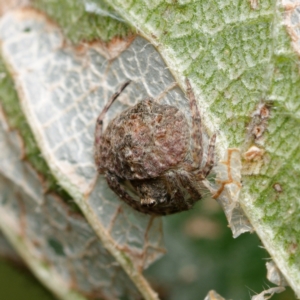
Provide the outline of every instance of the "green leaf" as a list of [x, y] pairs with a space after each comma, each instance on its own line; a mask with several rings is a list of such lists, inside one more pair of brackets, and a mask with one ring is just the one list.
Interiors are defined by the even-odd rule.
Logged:
[[[285, 15], [280, 1], [180, 1], [175, 4], [167, 1], [125, 1], [111, 0], [111, 5], [131, 24], [142, 32], [153, 44], [157, 45], [172, 73], [181, 81], [185, 75], [193, 82], [206, 126], [212, 131], [218, 130], [218, 152], [221, 159], [227, 148], [238, 147], [244, 155], [254, 145], [262, 150], [252, 159], [243, 161], [242, 179], [243, 185], [240, 197], [240, 203], [264, 245], [298, 296], [300, 296], [299, 247], [299, 199], [300, 187], [298, 183], [299, 173], [299, 141], [297, 128], [299, 124], [299, 94], [300, 88], [298, 57], [291, 44], [292, 39], [297, 40], [297, 5], [285, 1], [286, 9], [291, 12]], [[268, 108], [267, 117], [257, 116], [262, 105]], [[295, 27], [288, 26], [291, 22]]]
[[[112, 0], [109, 4], [119, 13], [116, 14], [101, 1], [51, 1], [35, 0], [34, 4], [53, 18], [62, 27], [63, 37], [58, 26], [36, 10], [25, 9], [5, 14], [1, 21], [0, 28], [1, 49], [5, 62], [14, 78], [24, 112], [46, 161], [60, 184], [71, 194], [108, 251], [123, 267], [145, 298], [152, 299], [156, 297], [139, 271], [141, 267], [145, 267], [162, 254], [160, 222], [134, 212], [120, 201], [108, 188], [103, 177], [97, 179], [92, 157], [94, 120], [109, 97], [123, 81], [130, 78], [135, 81], [122, 95], [109, 114], [106, 123], [114, 116], [128, 107], [149, 96], [161, 98], [163, 102], [177, 106], [190, 118], [190, 112], [183, 92], [172, 83], [177, 82], [185, 90], [184, 78], [189, 78], [196, 94], [206, 138], [217, 131], [216, 154], [218, 158], [214, 172], [218, 173], [224, 166], [224, 159], [234, 147], [241, 155], [241, 162], [226, 161], [229, 171], [244, 183], [241, 189], [240, 181], [225, 183], [219, 200], [223, 203], [227, 201], [241, 207], [266, 248], [296, 294], [300, 296], [298, 200], [299, 190], [299, 142], [297, 130], [299, 121], [299, 75], [297, 47], [297, 5], [288, 2], [216, 0], [212, 1], [154, 1]], [[47, 244], [57, 256], [64, 253], [61, 244], [51, 236]], [[130, 30], [115, 19], [125, 19], [134, 29]], [[65, 40], [64, 35], [81, 45], [76, 47]], [[136, 28], [144, 39], [131, 34]], [[109, 17], [103, 17], [103, 11], [113, 15]], [[235, 224], [238, 219], [236, 213], [233, 217]], [[241, 172], [236, 166], [241, 163]]]

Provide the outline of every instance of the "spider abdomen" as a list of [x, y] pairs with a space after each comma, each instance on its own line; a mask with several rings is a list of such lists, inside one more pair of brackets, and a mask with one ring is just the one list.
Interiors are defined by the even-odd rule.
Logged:
[[166, 215], [188, 210], [198, 201], [202, 198], [201, 189], [204, 185], [202, 181], [206, 180], [214, 165], [214, 150], [216, 138], [216, 133], [211, 137], [208, 147], [205, 163], [203, 165], [203, 145], [201, 119], [194, 94], [188, 80], [186, 80], [188, 97], [192, 120], [191, 136], [189, 132], [189, 125], [183, 113], [173, 106], [159, 104], [150, 99], [144, 100], [123, 112], [108, 124], [107, 129], [103, 132], [103, 120], [107, 111], [125, 88], [129, 85], [130, 81], [126, 81], [111, 97], [97, 118], [95, 133], [95, 161], [99, 173], [104, 175], [109, 186], [123, 201], [139, 212], [154, 215]]
[[176, 107], [168, 105], [163, 105], [156, 103], [150, 99], [146, 99], [133, 107], [123, 112], [109, 123], [103, 135], [96, 163], [100, 172], [103, 170], [108, 170], [120, 178], [128, 180], [154, 178], [161, 175], [166, 171], [177, 166], [181, 162], [185, 159], [189, 148], [189, 141], [190, 137], [188, 123], [183, 113], [179, 111]]

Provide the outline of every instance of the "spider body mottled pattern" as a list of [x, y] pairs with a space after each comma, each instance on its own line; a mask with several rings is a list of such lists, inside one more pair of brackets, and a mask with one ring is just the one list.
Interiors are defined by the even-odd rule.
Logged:
[[[196, 103], [195, 97], [188, 80], [186, 80], [188, 96], [192, 115], [192, 130], [191, 135], [187, 120], [183, 113], [173, 106], [160, 104], [151, 99], [144, 100], [123, 112], [111, 121], [103, 133], [103, 119], [110, 106], [131, 81], [124, 83], [118, 92], [113, 95], [97, 119], [95, 134], [95, 160], [98, 172], [104, 174], [110, 187], [122, 200], [135, 209], [143, 213], [154, 215], [165, 215], [187, 210], [191, 208], [193, 204], [202, 198], [203, 182], [211, 171], [214, 164], [214, 151], [216, 135], [212, 135], [207, 152], [206, 161], [202, 168], [203, 152], [201, 116]], [[125, 183], [129, 183], [140, 199], [136, 199], [125, 189]]]

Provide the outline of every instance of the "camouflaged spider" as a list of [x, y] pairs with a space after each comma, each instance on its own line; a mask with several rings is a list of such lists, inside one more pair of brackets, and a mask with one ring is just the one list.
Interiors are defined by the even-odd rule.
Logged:
[[[143, 213], [154, 215], [165, 215], [187, 210], [191, 208], [193, 204], [202, 198], [203, 182], [211, 171], [214, 164], [214, 151], [216, 136], [215, 133], [210, 140], [207, 152], [206, 161], [202, 167], [203, 154], [202, 129], [200, 114], [196, 102], [195, 97], [188, 80], [186, 80], [187, 90], [192, 117], [192, 132], [190, 137], [189, 126], [185, 116], [174, 106], [158, 104], [150, 98], [142, 101], [136, 105], [126, 110], [111, 121], [103, 133], [103, 118], [112, 104], [131, 81], [125, 82], [121, 87], [110, 99], [100, 114], [97, 119], [95, 134], [95, 160], [98, 172], [104, 174], [111, 189], [125, 202], [133, 208]], [[130, 184], [140, 197], [140, 202], [130, 193], [126, 191], [125, 184]]]

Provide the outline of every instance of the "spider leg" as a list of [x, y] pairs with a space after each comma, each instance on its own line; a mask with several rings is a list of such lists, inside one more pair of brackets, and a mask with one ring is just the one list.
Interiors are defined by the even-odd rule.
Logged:
[[180, 182], [177, 177], [176, 173], [172, 172], [169, 172], [164, 175], [166, 180], [166, 187], [168, 191], [171, 196], [171, 201], [167, 204], [169, 204], [167, 208], [166, 207], [167, 213], [165, 214], [170, 214], [186, 210], [189, 210], [192, 206], [188, 203], [185, 200], [185, 198], [181, 188]]
[[103, 109], [101, 113], [99, 115], [96, 122], [96, 128], [95, 132], [96, 132], [95, 140], [95, 144], [99, 144], [101, 141], [102, 134], [103, 128], [103, 120], [108, 110], [113, 103], [119, 96], [125, 88], [129, 85], [131, 81], [129, 80], [128, 80], [120, 87], [118, 91], [114, 93]]
[[180, 171], [180, 172], [176, 174], [180, 181], [182, 185], [188, 192], [191, 197], [191, 201], [189, 202], [193, 204], [198, 201], [202, 198], [202, 196], [200, 192], [196, 187], [196, 178], [192, 178], [188, 172], [184, 171]]
[[193, 166], [198, 169], [201, 167], [201, 163], [203, 158], [202, 139], [202, 126], [200, 113], [196, 102], [195, 96], [189, 81], [186, 77], [187, 93], [189, 99], [189, 103], [192, 115], [192, 132], [191, 136], [192, 140], [192, 150]]
[[201, 174], [205, 179], [211, 171], [214, 165], [214, 160], [215, 156], [214, 154], [216, 138], [216, 133], [211, 137], [208, 149], [208, 152], [206, 162], [202, 170], [199, 170], [201, 171], [196, 173], [199, 175]]
[[118, 177], [114, 175], [109, 172], [108, 171], [105, 175], [107, 182], [109, 186], [123, 201], [136, 210], [143, 213], [149, 213], [149, 212], [145, 207], [141, 206], [140, 202], [138, 201], [137, 201], [128, 194], [120, 183]]

